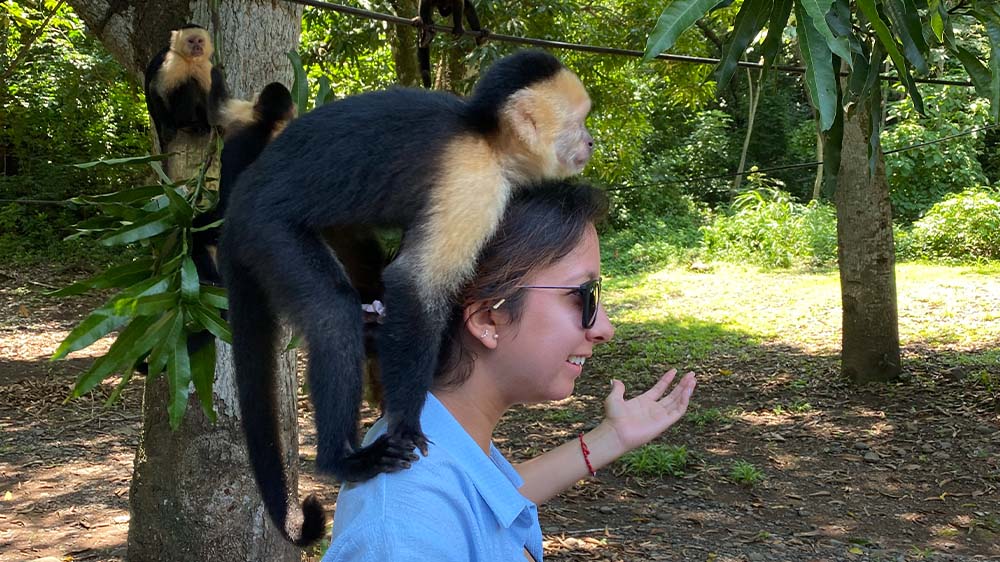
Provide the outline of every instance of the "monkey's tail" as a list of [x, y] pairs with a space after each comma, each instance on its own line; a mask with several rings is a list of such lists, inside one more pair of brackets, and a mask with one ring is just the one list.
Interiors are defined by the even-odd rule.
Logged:
[[275, 371], [278, 322], [268, 303], [267, 297], [252, 276], [250, 271], [228, 263], [225, 274], [229, 295], [229, 320], [233, 335], [233, 351], [240, 408], [250, 461], [263, 502], [272, 521], [287, 540], [301, 547], [310, 545], [324, 534], [326, 519], [323, 507], [315, 496], [307, 497], [301, 508], [301, 523], [297, 525], [299, 517], [294, 514], [289, 522], [290, 495], [287, 476], [284, 469], [277, 412]]
[[419, 67], [423, 85], [426, 88], [431, 88], [431, 73], [430, 50], [430, 46], [418, 46], [417, 54]]

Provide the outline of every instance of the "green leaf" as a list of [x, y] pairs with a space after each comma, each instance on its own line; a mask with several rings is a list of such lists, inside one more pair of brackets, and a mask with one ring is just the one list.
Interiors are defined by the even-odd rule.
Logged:
[[85, 348], [126, 323], [130, 317], [126, 315], [114, 315], [101, 309], [92, 313], [71, 331], [53, 354], [52, 360], [57, 360], [75, 351]]
[[177, 192], [177, 188], [170, 186], [163, 186], [163, 192], [169, 202], [168, 207], [175, 218], [177, 226], [189, 226], [194, 213], [194, 210], [185, 198]]
[[186, 309], [195, 321], [203, 328], [207, 330], [216, 337], [230, 344], [232, 343], [232, 335], [229, 326], [217, 311], [216, 309], [199, 304], [186, 307]]
[[192, 378], [190, 360], [187, 349], [187, 339], [183, 327], [183, 315], [178, 315], [175, 321], [175, 329], [171, 331], [170, 340], [173, 345], [173, 349], [167, 361], [168, 401], [167, 406], [170, 426], [174, 430], [178, 430], [187, 407], [189, 388]]
[[768, 72], [774, 62], [781, 47], [783, 33], [788, 21], [792, 7], [793, 0], [774, 0], [768, 26], [768, 31], [762, 47], [762, 56], [764, 60], [763, 66], [759, 80], [763, 83]]
[[169, 279], [162, 276], [144, 280], [120, 292], [109, 300], [105, 305], [93, 312], [68, 335], [53, 354], [52, 360], [56, 360], [74, 351], [85, 348], [112, 331], [125, 324], [131, 315], [120, 312], [126, 308], [123, 303], [130, 303], [133, 299], [150, 294], [162, 293], [169, 285]]
[[313, 107], [319, 107], [328, 103], [335, 99], [335, 94], [332, 90], [330, 82], [327, 76], [321, 76], [319, 79], [319, 86], [317, 95]]
[[102, 238], [99, 242], [104, 246], [122, 245], [153, 237], [169, 230], [177, 226], [168, 208], [148, 215], [145, 219], [124, 228], [112, 235]]
[[835, 37], [826, 19], [826, 15], [830, 10], [833, 0], [799, 0], [795, 5], [803, 9], [796, 11], [797, 16], [803, 10], [811, 19], [813, 28], [822, 38], [826, 43], [829, 50], [850, 64], [852, 60], [849, 47], [849, 43], [846, 37]]
[[768, 19], [774, 0], [745, 0], [734, 21], [734, 29], [730, 34], [723, 49], [722, 57], [715, 71], [717, 89], [720, 93], [729, 83], [737, 67], [738, 63], [743, 57], [750, 44]]
[[216, 228], [220, 226], [224, 223], [224, 219], [220, 219], [218, 220], [200, 227], [191, 228], [191, 232], [200, 232], [210, 230]]
[[674, 0], [664, 9], [647, 41], [643, 61], [648, 62], [660, 54], [671, 49], [681, 33], [706, 14], [710, 8], [718, 4], [718, 0]]
[[912, 11], [908, 11], [904, 6], [901, 0], [886, 0], [883, 4], [895, 31], [901, 42], [905, 56], [918, 72], [922, 74], [927, 74], [929, 70], [924, 54], [929, 50], [924, 40], [918, 14], [910, 1]]
[[200, 299], [201, 303], [207, 306], [225, 310], [228, 310], [228, 299], [226, 290], [224, 288], [207, 286], [202, 286], [201, 288]]
[[963, 66], [970, 77], [977, 94], [981, 97], [988, 99], [992, 99], [993, 94], [992, 77], [989, 69], [973, 53], [954, 42], [952, 38], [946, 35], [945, 44], [950, 52], [956, 56]]
[[92, 196], [80, 196], [69, 199], [69, 201], [80, 204], [103, 204], [112, 203], [129, 204], [141, 201], [146, 201], [157, 195], [162, 194], [162, 186], [158, 185], [152, 185], [150, 186], [144, 186], [107, 194]]
[[991, 116], [994, 122], [1000, 120], [1000, 25], [995, 17], [981, 19], [986, 30], [990, 43], [991, 52], [990, 57], [990, 72], [991, 78], [990, 95], [990, 108]]
[[48, 296], [59, 297], [80, 294], [92, 289], [101, 289], [115, 287], [125, 287], [130, 286], [152, 275], [153, 258], [139, 258], [127, 264], [118, 266], [85, 280], [74, 283], [64, 288], [47, 293]]
[[191, 375], [199, 401], [205, 414], [213, 423], [216, 419], [213, 400], [216, 348], [214, 340], [209, 340], [205, 346], [198, 350], [190, 357]]
[[173, 184], [173, 181], [169, 177], [159, 162], [150, 162], [149, 165], [154, 171], [157, 175], [162, 183], [167, 184]]
[[901, 53], [899, 47], [887, 25], [881, 18], [877, 10], [874, 0], [858, 0], [858, 5], [875, 30], [881, 44], [885, 48], [897, 71], [900, 79], [907, 91], [916, 110], [921, 114], [925, 114], [922, 97], [909, 71], [905, 59]]
[[168, 156], [167, 154], [159, 154], [155, 155], [149, 155], [134, 157], [129, 157], [110, 159], [103, 159], [96, 161], [78, 164], [73, 164], [72, 166], [83, 169], [87, 169], [101, 165], [111, 167], [136, 164], [166, 160]]
[[176, 292], [169, 292], [159, 294], [140, 297], [131, 302], [135, 316], [157, 316], [176, 306], [178, 301]]
[[199, 276], [195, 265], [191, 257], [186, 255], [184, 256], [181, 268], [181, 295], [183, 300], [189, 303], [198, 302], [200, 290]]
[[806, 83], [812, 99], [818, 110], [820, 117], [820, 131], [828, 131], [832, 125], [838, 110], [836, 76], [833, 67], [832, 53], [823, 37], [813, 26], [811, 18], [806, 17], [804, 9], [797, 1], [795, 5], [796, 23], [802, 56], [806, 66]]
[[116, 371], [123, 371], [130, 372], [133, 366], [140, 356], [148, 351], [152, 346], [154, 342], [142, 337], [147, 334], [157, 319], [152, 317], [141, 317], [134, 320], [121, 332], [105, 354], [96, 360], [88, 370], [79, 377], [71, 394], [71, 398], [77, 398], [88, 392], [110, 375]]
[[941, 5], [940, 0], [929, 0], [928, 7], [928, 12], [930, 15], [931, 28], [939, 43], [944, 43], [944, 22], [941, 11]]
[[303, 66], [300, 55], [294, 50], [286, 53], [293, 67], [294, 77], [291, 93], [293, 99], [296, 105], [298, 114], [302, 115], [309, 111], [309, 91], [308, 78]]

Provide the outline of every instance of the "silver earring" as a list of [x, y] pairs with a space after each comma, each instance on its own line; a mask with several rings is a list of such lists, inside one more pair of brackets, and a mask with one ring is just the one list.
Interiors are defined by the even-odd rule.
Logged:
[[498, 340], [499, 336], [498, 334], [494, 334], [493, 337], [494, 340]]
[[489, 335], [488, 330], [484, 330], [484, 332], [481, 336], [481, 338], [485, 338]]

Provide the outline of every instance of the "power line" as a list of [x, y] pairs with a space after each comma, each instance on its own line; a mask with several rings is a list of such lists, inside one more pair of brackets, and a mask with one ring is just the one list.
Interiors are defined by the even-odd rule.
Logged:
[[[526, 38], [480, 31], [465, 29], [463, 35], [500, 42], [592, 53], [634, 57], [641, 58], [646, 54], [642, 51], [532, 38]], [[416, 20], [318, 0], [285, 0], [286, 2], [353, 15], [364, 18], [388, 22], [394, 24], [415, 27], [423, 26]], [[656, 59], [690, 64], [717, 65], [721, 59], [662, 53], [655, 57]], [[967, 81], [927, 78], [913, 78], [913, 82], [930, 84], [972, 87], [972, 83]], [[770, 69], [791, 74], [805, 74], [808, 69], [804, 67], [785, 65], [774, 65]], [[746, 68], [762, 69], [764, 64], [738, 60], [737, 65]], [[427, 26], [440, 32], [450, 32], [453, 28], [438, 24]], [[900, 81], [897, 75], [879, 75], [880, 80], [889, 81]], [[840, 72], [841, 76], [848, 76], [847, 72]]]

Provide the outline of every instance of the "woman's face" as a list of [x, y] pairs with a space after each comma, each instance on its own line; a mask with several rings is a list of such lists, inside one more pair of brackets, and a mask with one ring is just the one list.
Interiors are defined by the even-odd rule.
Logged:
[[[583, 329], [582, 318], [583, 301], [580, 294], [570, 289], [524, 289], [523, 314], [516, 324], [499, 324], [496, 328], [498, 339], [490, 360], [509, 404], [528, 403], [562, 399], [571, 395], [577, 378], [581, 375], [585, 361], [589, 359], [595, 345], [609, 341], [615, 332], [604, 310], [600, 305], [593, 327]], [[560, 261], [525, 278], [522, 285], [556, 285], [575, 286], [600, 277], [600, 257], [597, 232], [593, 225], [588, 225], [578, 245]]]

